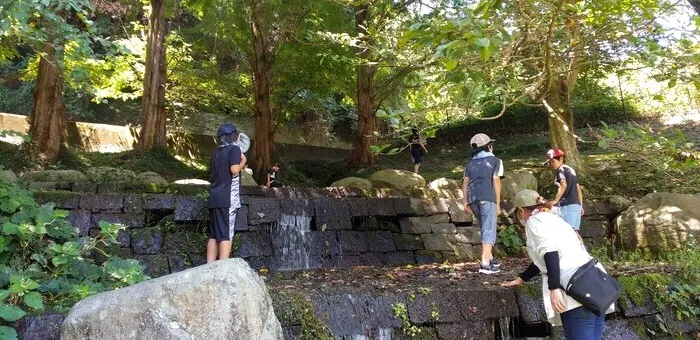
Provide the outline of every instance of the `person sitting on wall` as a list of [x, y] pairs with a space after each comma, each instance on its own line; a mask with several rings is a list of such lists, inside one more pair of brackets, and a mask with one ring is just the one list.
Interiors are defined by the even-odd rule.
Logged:
[[282, 183], [280, 179], [281, 167], [279, 163], [275, 163], [270, 170], [267, 175], [266, 182], [266, 186], [267, 188], [274, 187], [283, 187]]
[[235, 125], [228, 123], [220, 126], [217, 133], [218, 147], [212, 154], [210, 161], [210, 185], [208, 202], [209, 214], [208, 240], [206, 249], [207, 257], [207, 263], [229, 258], [231, 252], [237, 211], [241, 207], [240, 200], [240, 173], [246, 166], [247, 160], [237, 143], [239, 135]]

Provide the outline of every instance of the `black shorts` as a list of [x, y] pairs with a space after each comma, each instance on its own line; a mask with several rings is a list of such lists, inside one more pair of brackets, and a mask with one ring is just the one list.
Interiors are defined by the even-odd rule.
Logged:
[[412, 148], [411, 151], [411, 158], [414, 164], [421, 164], [422, 160], [422, 153], [420, 149]]
[[234, 235], [237, 208], [209, 208], [209, 220], [208, 235], [209, 239], [214, 239], [218, 242], [225, 241], [230, 241], [233, 239]]

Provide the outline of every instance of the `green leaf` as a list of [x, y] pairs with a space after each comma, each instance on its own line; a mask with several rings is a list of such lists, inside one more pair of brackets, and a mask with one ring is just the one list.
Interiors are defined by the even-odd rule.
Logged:
[[18, 339], [18, 335], [15, 329], [11, 327], [5, 326], [0, 326], [0, 340], [14, 340]]
[[450, 71], [454, 69], [458, 66], [458, 62], [455, 60], [448, 60], [445, 65], [446, 69], [449, 71]]
[[477, 41], [477, 45], [481, 47], [486, 48], [490, 47], [490, 40], [487, 38], [479, 38]]
[[604, 139], [602, 139], [598, 141], [598, 146], [603, 149], [607, 149], [609, 146], [608, 140]]
[[43, 302], [41, 294], [37, 292], [32, 291], [34, 292], [29, 292], [24, 295], [24, 304], [35, 310], [42, 310], [43, 308]]
[[491, 52], [490, 48], [483, 48], [480, 50], [480, 54], [482, 61], [486, 61], [490, 58], [491, 54]]
[[20, 319], [27, 314], [23, 310], [16, 306], [3, 303], [4, 304], [0, 304], [0, 318], [4, 319], [5, 321], [12, 322], [16, 321]]
[[33, 255], [32, 253], [31, 259], [35, 260], [38, 263], [45, 267], [48, 264], [46, 258], [42, 254], [34, 253]]
[[4, 301], [9, 295], [10, 294], [9, 290], [0, 290], [0, 301]]

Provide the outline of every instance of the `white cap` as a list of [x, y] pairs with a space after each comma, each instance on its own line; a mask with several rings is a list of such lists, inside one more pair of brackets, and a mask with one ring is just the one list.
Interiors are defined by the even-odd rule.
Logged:
[[495, 141], [496, 140], [492, 139], [487, 135], [483, 133], [480, 133], [473, 136], [470, 141], [470, 144], [472, 148], [476, 148], [484, 146]]

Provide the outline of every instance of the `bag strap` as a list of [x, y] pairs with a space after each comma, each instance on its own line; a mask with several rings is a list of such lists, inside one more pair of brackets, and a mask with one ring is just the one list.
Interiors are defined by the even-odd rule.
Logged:
[[593, 258], [588, 262], [580, 267], [572, 276], [569, 281], [566, 290], [568, 291], [571, 286], [579, 279], [589, 270], [596, 266], [598, 261], [597, 260]]

